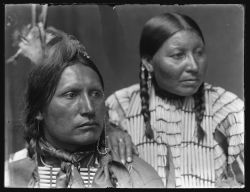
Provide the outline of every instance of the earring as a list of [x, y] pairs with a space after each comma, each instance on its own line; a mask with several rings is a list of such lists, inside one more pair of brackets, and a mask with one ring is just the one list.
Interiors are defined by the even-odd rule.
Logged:
[[[97, 150], [100, 155], [106, 155], [108, 152], [108, 148], [106, 146], [106, 122], [104, 119], [104, 128], [102, 133], [98, 140], [97, 145]], [[102, 148], [104, 148], [104, 152], [102, 152]]]
[[141, 65], [141, 78], [144, 79], [145, 79], [145, 69], [144, 65]]
[[144, 73], [145, 69], [145, 68], [143, 64], [141, 66], [141, 71], [143, 71]]
[[39, 121], [43, 120], [43, 117], [41, 113], [39, 111], [39, 113], [36, 117], [37, 120]]
[[37, 138], [39, 136], [40, 132], [40, 120], [37, 120]]
[[152, 83], [152, 75], [151, 74], [153, 73], [149, 72], [148, 73], [148, 77], [147, 81], [148, 85], [148, 90], [150, 90]]

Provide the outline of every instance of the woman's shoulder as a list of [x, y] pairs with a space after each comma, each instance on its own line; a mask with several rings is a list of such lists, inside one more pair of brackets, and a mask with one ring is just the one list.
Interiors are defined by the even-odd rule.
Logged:
[[112, 103], [112, 100], [116, 99], [121, 100], [127, 100], [125, 99], [129, 100], [132, 96], [133, 94], [138, 93], [139, 93], [140, 89], [140, 88], [139, 84], [135, 84], [128, 87], [124, 88], [123, 88], [119, 90], [116, 91], [107, 98], [106, 103]]
[[164, 184], [163, 184], [162, 180], [154, 168], [138, 156], [134, 156], [133, 158], [133, 162], [128, 166], [128, 169], [133, 180], [134, 186], [136, 188], [164, 188]]
[[109, 111], [110, 120], [114, 123], [116, 124], [126, 117], [127, 114], [132, 104], [135, 99], [136, 98], [140, 97], [140, 89], [139, 84], [134, 84], [134, 85], [127, 87], [117, 91], [108, 97], [105, 103], [105, 104]]
[[214, 86], [210, 84], [206, 83], [205, 84], [205, 94], [208, 94], [210, 97], [210, 101], [215, 111], [216, 111], [222, 108], [227, 108], [231, 109], [240, 110], [244, 108], [244, 102], [235, 94], [223, 88], [218, 86]]

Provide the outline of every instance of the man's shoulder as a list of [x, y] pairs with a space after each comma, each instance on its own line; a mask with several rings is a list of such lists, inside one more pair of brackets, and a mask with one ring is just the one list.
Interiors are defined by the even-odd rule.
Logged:
[[164, 186], [162, 180], [154, 168], [144, 160], [137, 156], [133, 156], [133, 161], [130, 165], [132, 166], [127, 168], [131, 171], [130, 172], [132, 177], [136, 177], [131, 179], [135, 180], [134, 181], [137, 188], [138, 185], [139, 187], [156, 188], [163, 188]]
[[28, 151], [25, 147], [24, 149], [18, 151], [12, 154], [10, 154], [9, 161], [9, 163], [16, 162], [22, 160], [28, 159]]
[[16, 171], [20, 172], [24, 170], [31, 169], [33, 168], [35, 163], [34, 162], [29, 156], [28, 158], [28, 153], [27, 149], [23, 149], [19, 151], [14, 153], [15, 154], [11, 154], [9, 160], [7, 161], [8, 165], [10, 171]]
[[35, 167], [35, 163], [32, 159], [28, 157], [28, 153], [26, 149], [23, 149], [11, 155], [10, 156], [9, 160], [6, 162], [6, 166], [5, 169], [6, 169], [5, 173], [7, 178], [5, 179], [7, 180], [6, 184], [7, 186], [18, 187], [27, 187], [28, 183], [30, 180], [32, 176], [32, 173]]

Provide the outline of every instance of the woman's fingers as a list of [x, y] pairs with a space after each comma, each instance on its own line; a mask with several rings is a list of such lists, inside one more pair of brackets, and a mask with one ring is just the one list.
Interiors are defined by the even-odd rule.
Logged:
[[133, 154], [137, 155], [138, 157], [139, 155], [138, 149], [136, 145], [132, 144], [132, 150]]
[[118, 139], [119, 145], [118, 144], [119, 148], [119, 154], [122, 162], [124, 165], [126, 161], [125, 160], [125, 151], [126, 151], [125, 147], [125, 143], [123, 139], [124, 138], [120, 138]]
[[115, 137], [106, 136], [106, 137], [108, 141], [108, 147], [113, 149], [112, 150], [117, 154], [118, 154], [123, 164], [125, 164], [127, 160], [128, 164], [129, 163], [133, 161], [133, 154], [138, 155], [139, 155], [137, 148], [132, 142], [131, 136], [124, 132], [122, 136], [121, 134], [119, 138]]
[[109, 136], [106, 136], [106, 147], [110, 149], [112, 149], [111, 140], [110, 142]]
[[126, 160], [128, 163], [132, 162], [132, 145], [133, 145], [131, 137], [127, 134], [124, 138], [126, 149]]
[[111, 125], [107, 131], [107, 134], [109, 139], [109, 143], [113, 151], [120, 156], [121, 161], [125, 164], [126, 160], [128, 163], [132, 162], [133, 158], [133, 153], [137, 155], [138, 155], [138, 152], [135, 146], [132, 142], [131, 136], [126, 132], [118, 128], [115, 128], [113, 127]]
[[115, 153], [119, 155], [119, 144], [116, 138], [111, 136], [107, 136], [109, 142], [109, 146]]

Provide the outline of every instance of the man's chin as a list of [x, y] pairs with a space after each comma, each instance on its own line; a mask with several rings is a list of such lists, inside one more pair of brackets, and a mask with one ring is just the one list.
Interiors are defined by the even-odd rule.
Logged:
[[81, 136], [82, 135], [78, 135], [78, 136], [74, 138], [74, 142], [75, 144], [84, 145], [88, 145], [95, 144], [98, 140], [99, 137], [97, 133], [87, 133], [83, 135]]

